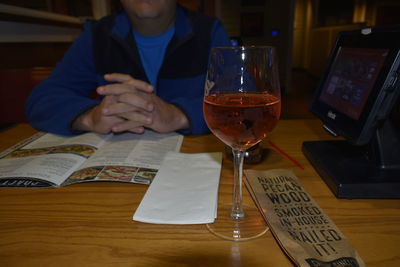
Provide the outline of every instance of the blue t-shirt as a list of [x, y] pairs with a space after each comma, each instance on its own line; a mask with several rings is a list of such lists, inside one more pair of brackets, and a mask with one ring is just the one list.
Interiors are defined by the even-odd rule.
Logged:
[[137, 45], [141, 60], [147, 76], [150, 82], [153, 86], [157, 86], [157, 77], [161, 66], [164, 59], [165, 52], [169, 42], [174, 34], [175, 30], [174, 26], [168, 29], [167, 31], [160, 35], [154, 36], [144, 36], [134, 30], [133, 32]]

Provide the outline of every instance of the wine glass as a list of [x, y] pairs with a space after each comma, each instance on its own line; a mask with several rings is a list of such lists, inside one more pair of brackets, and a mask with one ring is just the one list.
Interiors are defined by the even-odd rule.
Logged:
[[280, 90], [276, 51], [274, 47], [266, 46], [241, 46], [239, 47], [216, 47], [212, 49], [207, 74], [203, 107], [205, 120], [211, 132], [223, 142], [232, 148], [234, 165], [233, 198], [232, 203], [225, 205], [220, 205], [218, 209], [218, 216], [215, 222], [207, 225], [208, 229], [216, 235], [225, 239], [238, 241], [249, 240], [260, 236], [269, 230], [257, 207], [242, 205], [242, 185], [243, 163], [244, 154], [248, 149], [262, 141], [275, 127], [280, 117], [281, 105]]

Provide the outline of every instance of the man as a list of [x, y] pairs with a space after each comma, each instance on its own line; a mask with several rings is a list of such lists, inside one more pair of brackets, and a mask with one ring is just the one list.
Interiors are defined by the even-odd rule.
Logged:
[[[162, 133], [176, 131], [186, 134], [200, 134], [208, 132], [202, 113], [202, 105], [205, 76], [211, 47], [230, 45], [230, 41], [219, 21], [199, 13], [187, 10], [177, 5], [176, 0], [121, 0], [124, 11], [116, 15], [106, 17], [98, 21], [86, 23], [83, 32], [72, 45], [48, 79], [34, 89], [26, 104], [26, 111], [30, 124], [41, 130], [64, 135], [71, 135], [89, 131], [103, 134], [114, 132], [130, 131], [136, 133], [143, 133], [146, 128]], [[92, 97], [95, 93], [101, 97], [96, 99]]]

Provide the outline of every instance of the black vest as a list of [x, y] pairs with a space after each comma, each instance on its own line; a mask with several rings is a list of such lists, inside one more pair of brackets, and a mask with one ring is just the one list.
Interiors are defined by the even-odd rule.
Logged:
[[[186, 15], [192, 28], [192, 32], [188, 34], [183, 38], [179, 39], [174, 35], [167, 48], [163, 63], [159, 73], [158, 79], [171, 79], [190, 78], [206, 73], [210, 48], [211, 32], [215, 19], [196, 12], [185, 10]], [[148, 81], [143, 67], [140, 58], [131, 30], [123, 40], [111, 32], [115, 22], [115, 15], [104, 18], [98, 21], [94, 21], [92, 25], [93, 39], [93, 48], [95, 67], [97, 72], [102, 75], [109, 73], [120, 73], [129, 74], [136, 79]]]

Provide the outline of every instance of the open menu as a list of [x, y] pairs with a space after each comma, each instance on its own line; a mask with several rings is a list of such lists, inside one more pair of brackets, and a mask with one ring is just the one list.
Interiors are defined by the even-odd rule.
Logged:
[[144, 134], [123, 133], [103, 135], [92, 133], [87, 133], [72, 137], [67, 137], [41, 132], [0, 154], [0, 187], [59, 187], [76, 183], [96, 181], [113, 181], [146, 184], [150, 184], [158, 170], [166, 153], [170, 151], [179, 152], [184, 137], [176, 133], [162, 134], [147, 130]]

